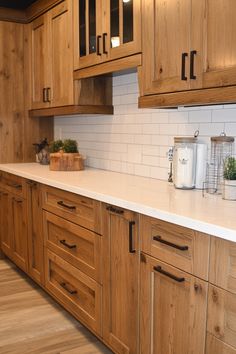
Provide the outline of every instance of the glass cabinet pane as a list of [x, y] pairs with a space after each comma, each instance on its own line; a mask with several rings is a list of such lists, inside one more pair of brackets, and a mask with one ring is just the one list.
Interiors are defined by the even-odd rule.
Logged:
[[93, 53], [96, 52], [96, 0], [89, 0], [89, 53]]
[[111, 42], [111, 49], [120, 45], [120, 32], [119, 28], [120, 24], [119, 11], [119, 0], [110, 0], [110, 24]]
[[86, 55], [86, 0], [79, 0], [79, 39], [80, 53], [80, 57], [82, 57]]
[[127, 43], [133, 41], [133, 0], [123, 0], [123, 43]]

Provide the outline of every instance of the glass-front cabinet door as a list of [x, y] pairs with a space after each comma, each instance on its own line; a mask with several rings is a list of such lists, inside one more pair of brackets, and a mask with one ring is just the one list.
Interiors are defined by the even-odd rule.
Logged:
[[141, 15], [140, 0], [104, 0], [104, 4], [105, 8], [104, 12], [105, 16], [105, 26], [103, 29], [103, 46], [106, 50], [107, 56], [106, 60], [111, 60], [123, 57], [137, 53], [141, 51]]
[[75, 69], [77, 69], [93, 65], [100, 63], [103, 59], [102, 50], [102, 0], [75, 0], [74, 3], [74, 46], [74, 65]]

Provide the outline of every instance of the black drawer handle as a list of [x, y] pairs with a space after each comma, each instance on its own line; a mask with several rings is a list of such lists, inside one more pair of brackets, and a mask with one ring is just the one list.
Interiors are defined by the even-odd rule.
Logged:
[[121, 209], [116, 208], [112, 206], [108, 206], [106, 209], [109, 211], [117, 214], [120, 215], [124, 214], [124, 211]]
[[182, 251], [186, 251], [190, 248], [187, 246], [181, 246], [168, 241], [161, 238], [163, 237], [160, 236], [154, 236], [153, 239], [155, 241], [157, 241], [164, 244], [179, 250]]
[[47, 102], [47, 89], [45, 88], [43, 88], [43, 102]]
[[106, 41], [107, 33], [103, 33], [103, 52], [104, 54], [108, 54], [108, 51], [106, 49]]
[[30, 187], [34, 188], [32, 187], [36, 187], [37, 183], [35, 181], [29, 180], [26, 182]]
[[102, 37], [103, 36], [99, 35], [97, 37], [97, 55], [100, 56], [102, 55], [100, 51], [100, 40]]
[[196, 80], [197, 76], [196, 78], [196, 75], [194, 75], [194, 58], [197, 53], [197, 52], [198, 51], [194, 50], [190, 52], [190, 79], [192, 80]]
[[68, 288], [66, 283], [65, 282], [61, 282], [63, 283], [60, 283], [60, 286], [65, 290], [71, 295], [76, 295], [77, 293], [77, 291], [75, 290], [71, 290]]
[[72, 249], [78, 247], [75, 245], [71, 245], [66, 242], [66, 240], [60, 240], [60, 243], [66, 247], [70, 249]]
[[23, 200], [15, 198], [13, 199], [16, 203], [20, 204], [23, 203]]
[[134, 221], [130, 221], [129, 224], [129, 253], [135, 253], [136, 251], [133, 247], [133, 227], [135, 224], [135, 222]]
[[186, 61], [187, 56], [188, 58], [188, 53], [182, 53], [182, 59], [181, 74], [181, 80], [186, 81], [187, 79], [186, 74], [185, 76]]
[[163, 270], [161, 266], [156, 266], [152, 268], [154, 269], [153, 270], [158, 272], [176, 281], [180, 283], [185, 281], [185, 278], [183, 277], [178, 277], [164, 270]]
[[58, 201], [57, 204], [61, 206], [70, 210], [74, 210], [77, 208], [75, 206], [66, 204], [62, 201]]

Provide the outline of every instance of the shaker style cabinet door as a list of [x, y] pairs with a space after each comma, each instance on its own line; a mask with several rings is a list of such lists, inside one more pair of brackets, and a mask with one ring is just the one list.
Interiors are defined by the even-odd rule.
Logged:
[[51, 84], [48, 90], [48, 99], [52, 107], [68, 105], [72, 105], [74, 101], [73, 90], [73, 37], [72, 32], [73, 28], [72, 23], [72, 4], [71, 0], [65, 1], [48, 12], [49, 24], [48, 28], [50, 48], [50, 62], [47, 64], [51, 65], [51, 75], [50, 80]]
[[142, 1], [142, 30], [143, 41], [142, 46], [143, 50], [142, 85], [145, 94], [174, 92], [186, 90], [190, 89], [189, 70], [190, 61], [191, 39], [191, 0], [176, 0], [170, 1], [162, 0]]
[[103, 212], [104, 218], [103, 247], [103, 265], [104, 269], [103, 290], [103, 335], [104, 339], [116, 353], [131, 354], [138, 354], [138, 314], [139, 264], [138, 216], [135, 213], [111, 206], [104, 205]]
[[207, 284], [206, 282], [151, 257], [141, 254], [141, 270], [140, 299], [141, 303], [140, 326], [140, 354], [205, 354], [206, 315], [207, 305]]
[[102, 62], [102, 23], [103, 19], [102, 6], [102, 0], [74, 0], [74, 66], [75, 69], [86, 67], [97, 64]]
[[[204, 54], [202, 78], [202, 87], [204, 88], [228, 86], [236, 84], [236, 20], [235, 22], [236, 14], [236, 2], [233, 0], [204, 0], [205, 5], [203, 23], [202, 30], [203, 28], [203, 40], [205, 52]], [[199, 31], [199, 21], [196, 30]]]
[[6, 255], [7, 255], [10, 259], [12, 254], [11, 250], [12, 244], [10, 236], [9, 225], [10, 210], [9, 193], [3, 190], [0, 193], [1, 210], [0, 211], [0, 225], [1, 239], [0, 237], [1, 244], [1, 248]]
[[48, 34], [47, 29], [48, 27], [46, 14], [41, 16], [28, 25], [29, 35], [30, 40], [31, 70], [32, 79], [31, 77], [32, 94], [31, 92], [32, 100], [32, 109], [45, 108], [50, 106], [50, 102], [48, 102], [47, 97], [47, 88], [50, 87], [50, 61], [51, 59], [48, 54]]
[[131, 0], [127, 1], [119, 0], [104, 0], [104, 12], [105, 18], [103, 26], [102, 40], [103, 48], [103, 53], [105, 56], [105, 60], [112, 60], [128, 56], [136, 53], [141, 52], [141, 0]]

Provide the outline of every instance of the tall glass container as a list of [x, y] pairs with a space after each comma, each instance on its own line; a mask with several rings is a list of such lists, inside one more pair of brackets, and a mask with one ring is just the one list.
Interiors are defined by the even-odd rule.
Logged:
[[197, 138], [191, 137], [174, 137], [174, 145], [173, 168], [173, 180], [175, 188], [184, 189], [191, 189], [195, 188], [195, 181], [196, 159], [196, 148]]

